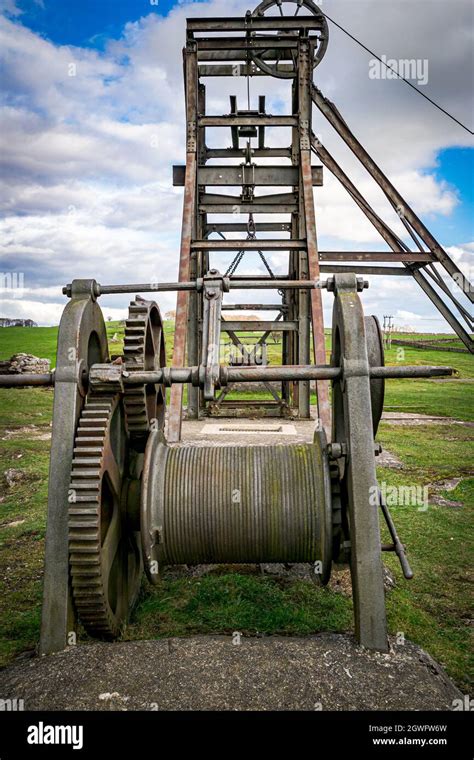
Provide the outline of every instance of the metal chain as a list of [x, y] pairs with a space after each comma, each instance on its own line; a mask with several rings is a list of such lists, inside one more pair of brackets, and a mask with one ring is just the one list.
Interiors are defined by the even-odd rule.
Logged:
[[[244, 249], [238, 252], [226, 271], [224, 276], [228, 277], [234, 274], [242, 259], [245, 253]], [[256, 233], [256, 227], [253, 214], [249, 212], [249, 218], [247, 224], [247, 240], [255, 240], [257, 236]], [[274, 279], [275, 277], [262, 251], [258, 251], [259, 255], [271, 278]], [[225, 236], [221, 233], [218, 234], [225, 240]]]
[[[224, 275], [226, 277], [233, 275], [242, 260], [245, 253], [246, 252], [240, 249]], [[257, 236], [256, 233], [256, 227], [253, 214], [249, 212], [249, 217], [247, 225], [247, 240], [255, 240]], [[258, 253], [267, 271], [272, 279], [275, 279], [275, 276], [271, 269], [271, 268], [262, 251], [260, 249]]]
[[224, 277], [229, 277], [234, 274], [242, 259], [245, 253], [245, 251], [240, 249], [234, 259], [225, 273]]
[[249, 219], [247, 225], [247, 238], [248, 240], [252, 240], [256, 239], [256, 228], [254, 220], [253, 215], [252, 213], [249, 213]]
[[271, 278], [275, 280], [275, 276], [270, 267], [262, 251], [259, 250], [258, 252], [261, 259]]

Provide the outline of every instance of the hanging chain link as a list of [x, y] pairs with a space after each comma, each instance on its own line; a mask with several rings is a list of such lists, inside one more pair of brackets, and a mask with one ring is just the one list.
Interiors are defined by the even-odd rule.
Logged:
[[272, 279], [275, 279], [275, 276], [271, 268], [262, 251], [258, 251], [258, 252], [263, 263], [269, 274]]
[[[245, 250], [240, 250], [231, 263], [224, 276], [228, 277], [234, 274], [242, 259], [245, 253]], [[249, 218], [247, 224], [247, 240], [256, 240], [257, 237], [256, 232], [256, 227], [253, 214], [249, 212]], [[268, 273], [272, 279], [276, 278], [269, 264], [262, 251], [258, 249], [258, 253]]]
[[225, 273], [224, 277], [229, 277], [234, 274], [242, 259], [244, 255], [245, 251], [241, 250], [240, 249], [237, 254]]
[[252, 240], [256, 239], [256, 227], [252, 213], [249, 213], [249, 219], [247, 225], [247, 238], [248, 240]]

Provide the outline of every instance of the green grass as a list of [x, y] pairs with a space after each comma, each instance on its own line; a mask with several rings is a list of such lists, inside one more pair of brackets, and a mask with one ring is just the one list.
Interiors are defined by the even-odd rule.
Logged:
[[433, 380], [392, 380], [386, 382], [385, 400], [384, 409], [388, 412], [400, 412], [421, 413], [434, 416], [449, 417], [465, 421], [474, 421], [474, 388], [472, 383], [464, 383], [460, 380], [452, 380], [444, 382], [437, 382]]
[[21, 352], [26, 353], [30, 353], [39, 357], [49, 359], [54, 368], [55, 362], [58, 327], [43, 327], [33, 328], [13, 327], [11, 328], [3, 328], [0, 333], [0, 360], [9, 359], [13, 354]]
[[[391, 508], [401, 539], [407, 545], [415, 576], [409, 583], [403, 580], [396, 557], [385, 553], [384, 560], [396, 577], [396, 587], [386, 596], [390, 633], [401, 632], [431, 653], [466, 692], [468, 688], [470, 661], [470, 606], [472, 583], [472, 514], [474, 503], [474, 429], [465, 425], [424, 425], [412, 427], [394, 425], [383, 422], [378, 435], [379, 442], [403, 462], [403, 469], [379, 468], [379, 479], [390, 485], [431, 485], [450, 478], [463, 478], [455, 490], [440, 494], [462, 506], [445, 507], [432, 504], [426, 512], [406, 507]], [[300, 579], [285, 579], [263, 576], [249, 568], [232, 572], [226, 567], [218, 567], [202, 577], [179, 577], [167, 571], [156, 588], [144, 583], [132, 619], [124, 634], [125, 640], [205, 633], [225, 633], [303, 635], [325, 630], [352, 631], [352, 603], [348, 597]], [[23, 390], [0, 390], [0, 437], [2, 441], [0, 459], [0, 664], [6, 664], [17, 654], [36, 645], [39, 635], [49, 443], [38, 438], [49, 431], [53, 393], [46, 389]], [[449, 364], [457, 368], [460, 377], [443, 383], [430, 380], [388, 381], [385, 407], [392, 411], [413, 411], [465, 420], [473, 420], [473, 359], [468, 355], [409, 349], [401, 356], [395, 346], [387, 353], [386, 364]], [[56, 331], [52, 328], [14, 328], [0, 331], [0, 358], [5, 358], [20, 350], [51, 358], [54, 367]], [[117, 323], [107, 323], [109, 339], [116, 335], [119, 341], [111, 343], [111, 354], [122, 352], [123, 328]], [[4, 472], [11, 467], [25, 472], [24, 480], [8, 489], [2, 481]], [[173, 323], [165, 323], [168, 362], [172, 353]], [[247, 393], [246, 398], [260, 398], [259, 394]]]
[[[41, 587], [44, 546], [49, 458], [49, 443], [24, 437], [3, 441], [0, 453], [0, 480], [3, 481], [3, 473], [9, 469], [21, 470], [25, 477], [11, 488], [6, 488], [5, 483], [0, 481], [0, 595], [3, 612], [0, 616], [0, 664], [7, 662], [17, 653], [33, 647], [38, 639], [42, 588]], [[31, 408], [28, 415], [21, 409], [16, 420], [11, 420], [22, 426], [26, 424], [37, 424], [37, 418]], [[26, 391], [14, 391], [17, 395]], [[45, 392], [34, 391], [38, 395]]]
[[401, 411], [422, 413], [437, 416], [451, 416], [459, 420], [474, 421], [474, 391], [471, 380], [474, 376], [474, 362], [471, 354], [460, 354], [393, 346], [385, 352], [385, 364], [390, 365], [438, 365], [452, 367], [456, 372], [456, 377], [447, 379], [390, 380], [386, 382], [385, 402], [384, 407], [386, 411], [393, 412]]
[[[406, 637], [420, 644], [453, 675], [461, 687], [467, 690], [474, 671], [471, 622], [473, 598], [472, 593], [472, 562], [474, 551], [472, 532], [474, 505], [474, 429], [456, 425], [451, 427], [434, 425], [403, 428], [383, 423], [380, 428], [378, 438], [383, 447], [399, 457], [404, 465], [403, 470], [378, 468], [378, 479], [388, 485], [428, 486], [430, 503], [436, 485], [450, 479], [461, 478], [459, 485], [453, 490], [447, 491], [440, 488], [439, 494], [446, 499], [461, 506], [438, 506], [432, 503], [427, 510], [401, 506], [390, 509], [403, 543], [407, 545], [414, 578], [408, 582], [401, 581], [387, 598], [387, 610], [390, 629], [394, 632], [403, 632]], [[391, 555], [385, 555], [384, 561], [400, 577], [398, 561]]]
[[301, 580], [285, 581], [250, 575], [245, 572], [229, 573], [228, 569], [216, 567], [217, 574], [196, 578], [164, 579], [157, 588], [145, 588], [139, 603], [124, 637], [128, 640], [207, 633], [230, 633], [237, 631], [245, 635], [270, 634], [274, 633], [303, 635], [323, 630], [344, 630], [350, 627], [352, 618], [351, 601], [345, 597], [317, 587], [311, 582]]
[[52, 389], [46, 389], [33, 388], [29, 389], [7, 389], [0, 390], [0, 428], [19, 427], [23, 425], [34, 425], [49, 428], [52, 416], [53, 400], [54, 394]]

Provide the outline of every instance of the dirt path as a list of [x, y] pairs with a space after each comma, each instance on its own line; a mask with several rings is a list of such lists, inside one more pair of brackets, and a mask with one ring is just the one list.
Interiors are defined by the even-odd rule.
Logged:
[[346, 635], [326, 633], [303, 638], [289, 637], [240, 638], [229, 636], [207, 636], [139, 642], [100, 643], [76, 647], [52, 656], [21, 661], [0, 673], [0, 696], [4, 699], [11, 698], [24, 699], [26, 710], [261, 710], [450, 710], [461, 694], [431, 657], [414, 644], [395, 645], [389, 654], [371, 653], [356, 644], [353, 638]]
[[452, 425], [454, 424], [469, 427], [474, 427], [474, 422], [463, 421], [450, 417], [428, 415], [419, 413], [397, 412], [384, 412], [382, 416], [382, 421], [396, 425]]

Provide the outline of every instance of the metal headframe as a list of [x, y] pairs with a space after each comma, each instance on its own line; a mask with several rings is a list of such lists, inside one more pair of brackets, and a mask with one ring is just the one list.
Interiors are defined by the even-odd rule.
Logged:
[[[472, 286], [357, 140], [334, 105], [313, 85], [313, 69], [320, 63], [328, 44], [328, 26], [323, 13], [312, 0], [266, 0], [243, 18], [188, 19], [184, 63], [187, 133], [185, 166], [174, 166], [174, 185], [185, 186], [179, 274], [180, 281], [200, 281], [212, 269], [223, 271], [218, 261], [228, 253], [235, 255], [227, 273], [230, 282], [252, 280], [258, 288], [272, 288], [275, 292], [274, 304], [218, 302], [219, 329], [209, 334], [209, 290], [178, 292], [173, 365], [185, 364], [197, 365], [208, 351], [219, 354], [221, 334], [226, 334], [243, 365], [264, 361], [264, 348], [272, 332], [282, 334], [281, 365], [309, 365], [312, 346], [315, 363], [324, 364], [326, 359], [321, 290], [276, 286], [283, 281], [317, 280], [324, 272], [413, 277], [470, 351], [474, 350], [472, 315], [455, 294], [457, 287], [472, 303]], [[312, 187], [323, 184], [323, 167], [311, 165], [311, 152], [336, 176], [388, 245], [387, 251], [318, 251]], [[187, 417], [193, 419], [205, 414], [258, 414], [310, 417], [310, 382], [301, 380], [261, 385], [272, 394], [269, 401], [228, 400], [229, 387], [214, 398], [193, 386], [188, 388]], [[413, 252], [374, 211], [311, 129], [313, 104], [325, 116], [382, 189], [418, 248]], [[230, 95], [230, 109], [227, 115], [207, 115], [205, 80], [216, 77], [246, 77], [248, 93], [246, 107], [239, 106], [236, 95]], [[250, 99], [250, 80], [255, 78], [262, 86], [269, 77], [290, 80], [292, 112], [284, 115], [267, 113], [265, 95], [259, 95], [257, 108]], [[180, 439], [183, 398], [183, 386], [171, 389], [170, 441]], [[316, 382], [318, 415], [325, 430], [331, 428], [327, 382], [323, 380]], [[258, 252], [266, 273], [258, 276], [236, 273], [248, 252]], [[272, 311], [278, 315], [272, 320], [223, 319], [221, 311]], [[267, 136], [268, 128], [292, 130], [288, 147], [268, 147]], [[215, 133], [229, 130], [230, 147], [208, 146], [209, 128]], [[272, 254], [287, 254], [287, 269], [282, 275], [272, 272]], [[220, 188], [239, 187], [240, 194], [224, 194]], [[268, 15], [268, 11], [278, 8], [280, 15]], [[448, 286], [450, 277], [456, 287]]]

